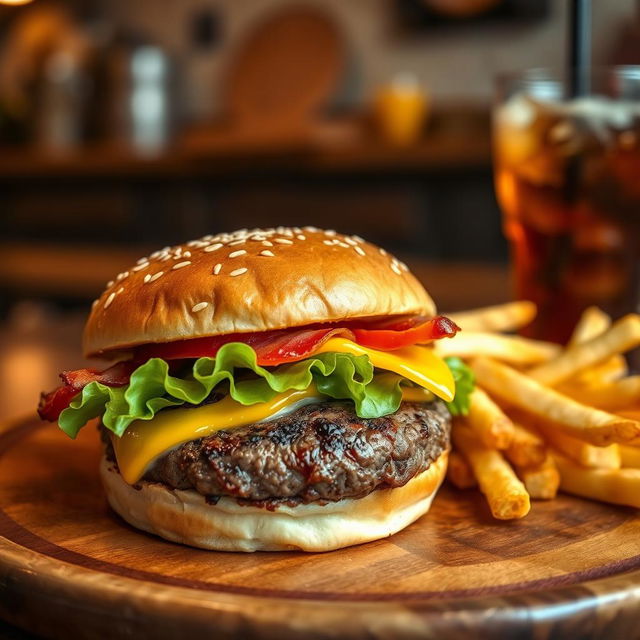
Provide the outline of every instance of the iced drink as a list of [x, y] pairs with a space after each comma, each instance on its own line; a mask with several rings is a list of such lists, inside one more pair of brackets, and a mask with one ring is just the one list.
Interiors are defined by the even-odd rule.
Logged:
[[614, 316], [638, 310], [640, 242], [640, 102], [593, 96], [571, 100], [546, 99], [518, 93], [496, 108], [494, 125], [497, 193], [504, 216], [504, 230], [510, 242], [517, 296], [536, 302], [539, 309], [538, 318], [528, 330], [529, 335], [559, 342], [565, 342], [581, 312], [589, 305], [598, 305]]

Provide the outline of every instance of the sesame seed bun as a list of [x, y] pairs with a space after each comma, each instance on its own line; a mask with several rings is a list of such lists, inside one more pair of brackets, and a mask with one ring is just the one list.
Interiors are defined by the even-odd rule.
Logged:
[[359, 318], [408, 314], [435, 315], [435, 306], [424, 288], [402, 263], [382, 249], [359, 238], [313, 228], [279, 228], [275, 229], [242, 231], [203, 238], [155, 252], [115, 278], [95, 302], [85, 329], [83, 345], [86, 357], [109, 356], [133, 346], [242, 332], [255, 332]]
[[259, 506], [241, 505], [232, 498], [222, 497], [213, 505], [193, 490], [172, 490], [159, 483], [140, 482], [134, 487], [126, 483], [115, 466], [103, 457], [100, 473], [110, 505], [117, 513], [133, 526], [172, 541], [210, 550], [249, 552], [299, 550], [309, 552], [328, 551], [387, 537], [403, 529], [428, 511], [446, 472], [449, 451], [444, 451], [428, 468], [401, 487], [376, 490], [359, 499], [348, 498], [324, 504], [313, 503], [294, 506], [280, 505], [271, 510]]

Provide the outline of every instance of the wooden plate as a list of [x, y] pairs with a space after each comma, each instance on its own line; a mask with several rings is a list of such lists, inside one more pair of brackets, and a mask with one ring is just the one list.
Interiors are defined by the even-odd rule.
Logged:
[[564, 497], [548, 503], [535, 503], [532, 515], [519, 522], [501, 523], [491, 520], [479, 495], [442, 489], [429, 515], [390, 539], [325, 554], [279, 553], [233, 554], [207, 552], [174, 545], [131, 529], [108, 509], [97, 479], [99, 444], [95, 429], [87, 428], [74, 443], [52, 426], [26, 421], [0, 433], [0, 618], [45, 636], [62, 638], [179, 637], [257, 637], [264, 638], [375, 637], [474, 638], [571, 637], [637, 638], [640, 618], [640, 518], [635, 511]]

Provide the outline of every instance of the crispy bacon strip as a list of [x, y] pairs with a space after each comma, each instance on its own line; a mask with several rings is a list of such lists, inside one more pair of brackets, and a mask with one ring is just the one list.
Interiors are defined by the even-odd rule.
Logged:
[[118, 363], [102, 372], [95, 369], [82, 369], [62, 372], [60, 376], [64, 384], [50, 392], [41, 394], [38, 410], [39, 416], [44, 420], [57, 421], [61, 412], [68, 407], [73, 399], [85, 386], [94, 381], [113, 387], [123, 386], [129, 383], [130, 375], [139, 363], [126, 361]]

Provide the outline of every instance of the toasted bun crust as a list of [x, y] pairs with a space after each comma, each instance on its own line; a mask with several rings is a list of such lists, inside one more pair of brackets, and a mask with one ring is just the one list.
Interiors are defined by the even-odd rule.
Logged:
[[137, 489], [126, 483], [112, 463], [103, 458], [101, 465], [101, 474], [109, 502], [114, 510], [133, 526], [172, 541], [210, 550], [251, 552], [260, 550], [269, 551], [298, 550], [313, 552], [329, 551], [390, 536], [404, 528], [427, 512], [446, 472], [448, 452], [444, 452], [428, 469], [399, 488], [377, 490], [360, 499], [347, 499], [323, 505], [309, 504], [292, 507], [279, 506], [273, 511], [257, 507], [240, 505], [232, 498], [221, 498], [215, 505], [207, 503], [203, 496], [194, 491], [171, 490], [160, 484], [143, 482]]
[[435, 315], [435, 306], [424, 288], [404, 265], [383, 250], [358, 238], [307, 227], [245, 231], [210, 236], [156, 252], [117, 276], [95, 303], [84, 332], [84, 350], [87, 357], [104, 355], [136, 345], [242, 332], [255, 332], [349, 319], [408, 314]]

